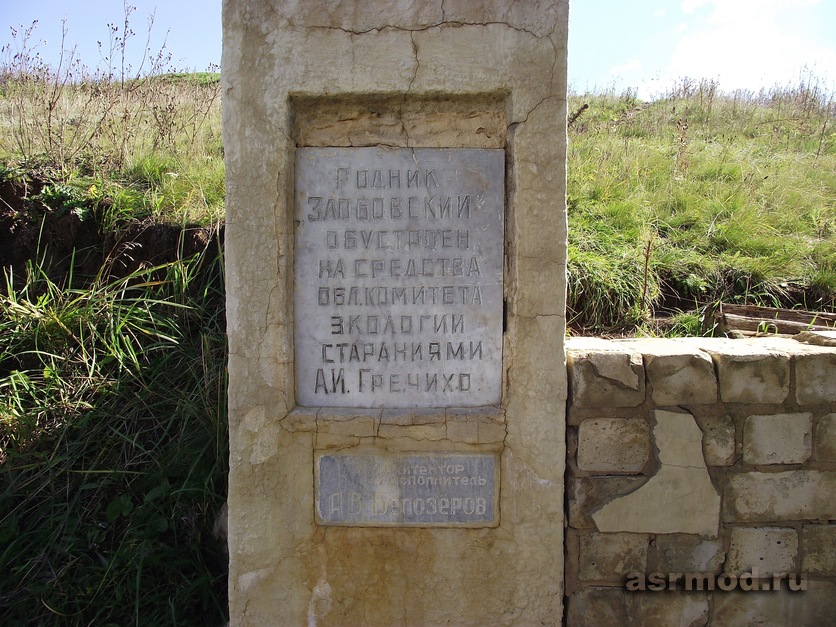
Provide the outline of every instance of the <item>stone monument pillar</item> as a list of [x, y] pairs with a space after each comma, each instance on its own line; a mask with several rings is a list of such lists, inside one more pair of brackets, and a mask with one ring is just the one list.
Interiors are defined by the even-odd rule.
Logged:
[[229, 348], [230, 475], [229, 480], [230, 617], [233, 625], [560, 624], [562, 617], [566, 370], [564, 353], [566, 248], [566, 52], [568, 0], [491, 1], [224, 0], [224, 135], [227, 175], [226, 271]]

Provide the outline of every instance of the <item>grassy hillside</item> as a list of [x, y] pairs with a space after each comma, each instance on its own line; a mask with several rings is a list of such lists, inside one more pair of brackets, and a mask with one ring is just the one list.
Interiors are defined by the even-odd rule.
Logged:
[[814, 81], [754, 94], [718, 95], [714, 82], [684, 82], [674, 94], [653, 103], [640, 103], [630, 93], [570, 97], [570, 111], [577, 116], [570, 126], [568, 205], [570, 254], [569, 277], [570, 326], [582, 332], [653, 330], [650, 315], [692, 312], [679, 318], [687, 331], [696, 332], [695, 313], [714, 300], [834, 311], [836, 289], [836, 109], [832, 95], [824, 94]]
[[48, 68], [23, 40], [4, 49], [0, 77], [0, 484], [0, 613], [4, 625], [55, 624], [225, 624], [226, 615], [226, 555], [223, 540], [215, 532], [225, 499], [227, 458], [225, 317], [221, 244], [224, 194], [218, 74], [177, 75], [156, 64], [150, 73], [129, 75], [105, 70], [90, 71], [71, 61], [59, 69]]
[[[224, 196], [219, 83], [216, 74], [182, 75], [167, 70], [132, 76], [86, 70], [73, 63], [57, 70], [47, 67], [21, 43], [14, 56], [7, 47], [0, 71], [0, 407], [0, 611], [6, 624], [123, 622], [223, 624], [226, 610], [225, 554], [214, 532], [226, 490], [225, 332], [222, 239]], [[684, 82], [676, 93], [654, 103], [642, 103], [630, 94], [572, 95], [569, 164], [569, 323], [573, 333], [699, 333], [699, 311], [716, 300], [834, 310], [836, 294], [836, 141], [833, 99], [812, 82], [758, 94], [720, 95], [712, 82]], [[662, 326], [653, 315], [675, 316]]]

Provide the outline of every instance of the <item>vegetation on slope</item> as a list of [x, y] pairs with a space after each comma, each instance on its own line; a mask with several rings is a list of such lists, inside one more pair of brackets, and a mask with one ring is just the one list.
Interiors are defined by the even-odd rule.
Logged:
[[693, 334], [699, 309], [715, 301], [833, 310], [836, 299], [836, 103], [811, 77], [796, 86], [746, 94], [721, 95], [712, 81], [685, 82], [670, 96], [652, 103], [639, 103], [631, 94], [570, 96], [570, 110], [578, 115], [570, 126], [568, 205], [570, 250], [569, 324], [584, 331], [632, 331], [650, 322], [650, 314], [683, 312]]
[[[116, 29], [105, 69], [87, 71], [69, 55], [58, 69], [47, 67], [27, 43], [33, 32], [24, 30], [3, 52], [0, 70], [0, 436], [0, 612], [6, 623], [224, 623], [226, 609], [226, 566], [222, 543], [214, 534], [226, 488], [226, 357], [221, 244], [224, 194], [218, 75], [172, 73], [163, 54], [149, 60], [149, 70], [130, 73], [119, 61], [127, 41]], [[572, 332], [699, 333], [699, 311], [716, 300], [834, 310], [836, 291], [836, 141], [833, 100], [809, 77], [798, 85], [756, 94], [718, 94], [715, 83], [684, 81], [674, 93], [654, 103], [640, 103], [631, 93], [571, 95], [569, 170], [569, 321]], [[654, 322], [653, 313], [677, 315], [663, 330]]]
[[45, 624], [224, 624], [226, 619], [226, 556], [223, 536], [216, 533], [226, 495], [227, 456], [225, 319], [221, 244], [224, 194], [218, 74], [184, 75], [170, 72], [161, 54], [144, 70], [127, 72], [119, 61], [127, 41], [128, 23], [111, 38], [111, 63], [91, 73], [68, 54], [57, 69], [48, 67], [28, 43], [33, 31], [19, 30], [15, 41], [3, 49], [0, 71], [0, 474], [0, 611], [4, 625]]
[[221, 539], [213, 537], [213, 527], [226, 496], [225, 331], [220, 257], [209, 252], [108, 280], [104, 274], [78, 285], [69, 278], [60, 288], [35, 264], [30, 264], [25, 283], [15, 290], [9, 282], [0, 298], [0, 588], [0, 611], [6, 624], [221, 624], [226, 610], [226, 553]]

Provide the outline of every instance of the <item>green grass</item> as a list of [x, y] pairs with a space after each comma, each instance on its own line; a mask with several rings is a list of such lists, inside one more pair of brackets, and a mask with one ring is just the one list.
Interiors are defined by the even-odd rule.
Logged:
[[[216, 239], [199, 255], [116, 279], [111, 258], [94, 278], [54, 272], [45, 249], [13, 281], [4, 268], [0, 301], [0, 612], [5, 624], [222, 624], [226, 617], [226, 555], [212, 531], [226, 495], [227, 452], [224, 293], [221, 250]], [[718, 300], [833, 310], [836, 306], [836, 140], [833, 99], [813, 81], [757, 94], [720, 94], [712, 81], [685, 81], [664, 100], [642, 104], [633, 93], [570, 95], [570, 111], [589, 105], [571, 126], [568, 165], [569, 252], [568, 315], [571, 332], [674, 336], [701, 334], [701, 308]], [[151, 75], [118, 77], [78, 67], [47, 68], [23, 41], [16, 56], [3, 57], [0, 71], [0, 184], [17, 189], [13, 216], [38, 228], [48, 216], [72, 214], [114, 240], [140, 220], [215, 227], [224, 220], [224, 175], [219, 76], [213, 73], [183, 74], [157, 65]], [[653, 316], [671, 314], [663, 323]]]
[[[589, 105], [570, 129], [568, 204], [570, 252], [569, 325], [587, 332], [633, 332], [668, 300], [693, 304], [695, 310], [716, 300], [834, 310], [836, 291], [833, 271], [836, 236], [836, 105], [812, 83], [758, 94], [720, 95], [709, 81], [650, 104], [637, 102], [631, 93], [570, 96], [570, 111]], [[644, 258], [649, 243], [651, 256]]]
[[[0, 49], [0, 157], [5, 173], [21, 172], [38, 186], [74, 188], [82, 195], [73, 201], [114, 209], [112, 219], [104, 221], [113, 227], [120, 219], [155, 219], [169, 222], [209, 225], [219, 223], [224, 212], [223, 150], [221, 136], [220, 74], [212, 72], [184, 73], [172, 70], [163, 51], [152, 56], [145, 72], [117, 73], [110, 67], [87, 68], [66, 51], [62, 64], [55, 68], [46, 64], [37, 51], [35, 23], [30, 28], [13, 30], [13, 41]], [[111, 58], [119, 58], [132, 37], [116, 38], [117, 48], [111, 51]], [[135, 10], [126, 4], [126, 19]], [[84, 190], [95, 190], [85, 198]]]
[[110, 281], [101, 277], [90, 286], [55, 285], [40, 266], [32, 263], [25, 285], [17, 289], [8, 284], [0, 300], [0, 570], [0, 611], [6, 624], [222, 624], [226, 609], [225, 552], [211, 532], [224, 499], [227, 456], [225, 412], [225, 338], [221, 260], [217, 250], [208, 250], [198, 256]]
[[[16, 41], [0, 50], [0, 175], [2, 235], [35, 233], [38, 251], [25, 268], [2, 267], [0, 277], [0, 614], [3, 625], [58, 624], [225, 624], [227, 609], [225, 544], [213, 531], [226, 498], [227, 467], [226, 372], [223, 259], [218, 236], [193, 258], [178, 254], [175, 262], [118, 276], [118, 256], [142, 255], [130, 245], [112, 246], [140, 222], [157, 221], [183, 226], [205, 225], [215, 234], [224, 216], [224, 174], [218, 73], [182, 74], [167, 67], [161, 50], [145, 74], [115, 75], [110, 68], [89, 69], [71, 59], [58, 68], [48, 67], [38, 55], [34, 30], [16, 30]], [[75, 230], [87, 232], [84, 246], [94, 246], [93, 258], [105, 260], [95, 276], [80, 275], [91, 250], [77, 249], [68, 264], [54, 249], [75, 244]], [[130, 37], [117, 35], [109, 56], [117, 58]]]

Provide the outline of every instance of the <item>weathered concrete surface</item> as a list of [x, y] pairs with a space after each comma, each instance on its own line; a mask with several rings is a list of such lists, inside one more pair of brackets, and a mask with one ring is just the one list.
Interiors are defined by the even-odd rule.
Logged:
[[568, 603], [566, 624], [570, 626], [621, 627], [627, 625], [693, 627], [702, 627], [708, 624], [709, 605], [705, 593], [693, 591], [688, 592], [666, 591], [659, 593], [629, 593], [616, 588], [602, 588], [590, 587], [571, 595]]
[[583, 534], [579, 540], [578, 563], [579, 579], [583, 581], [597, 581], [621, 584], [629, 572], [644, 572], [646, 567], [649, 541], [648, 535], [624, 533], [592, 534]]
[[600, 531], [612, 532], [681, 533], [693, 533], [711, 537], [717, 537], [720, 508], [720, 497], [712, 483], [702, 454], [702, 433], [691, 414], [656, 410], [655, 440], [659, 451], [660, 469], [648, 482], [633, 493], [613, 500], [591, 516]]
[[781, 590], [761, 593], [727, 593], [714, 595], [714, 610], [712, 616], [712, 625], [719, 627], [734, 627], [742, 625], [756, 625], [760, 627], [785, 627], [789, 625], [820, 626], [831, 625], [836, 611], [836, 585], [832, 582], [809, 581], [806, 591], [790, 591], [784, 580]]
[[[317, 624], [558, 624], [562, 616], [563, 532], [563, 487], [566, 371], [564, 355], [566, 234], [565, 195], [566, 44], [568, 4], [565, 0], [513, 3], [437, 0], [384, 2], [225, 0], [223, 56], [224, 128], [227, 186], [226, 268], [229, 357], [230, 476], [229, 480], [230, 616], [232, 625]], [[473, 414], [447, 407], [439, 412], [342, 411], [296, 407], [293, 334], [293, 169], [295, 146], [501, 147], [506, 153], [505, 274], [506, 327], [503, 343], [501, 404]], [[489, 529], [322, 527], [314, 524], [314, 453], [350, 449], [384, 456], [389, 453], [490, 452], [500, 455], [500, 525]]]
[[667, 534], [657, 536], [656, 543], [657, 562], [650, 567], [651, 571], [664, 573], [679, 572], [708, 572], [715, 573], [719, 572], [726, 556], [722, 543], [717, 540], [709, 540], [694, 535], [684, 534]]
[[736, 431], [733, 419], [727, 415], [707, 416], [698, 418], [698, 423], [703, 432], [703, 448], [706, 464], [710, 466], [731, 466], [736, 460]]
[[720, 496], [712, 484], [702, 454], [702, 432], [690, 414], [655, 410], [656, 424], [653, 430], [659, 452], [660, 469], [647, 483], [631, 494], [613, 500], [591, 516], [600, 531], [626, 531], [652, 533], [696, 533], [715, 538], [720, 520]]
[[646, 477], [640, 476], [592, 476], [588, 477], [577, 477], [569, 484], [568, 505], [569, 525], [576, 529], [596, 529], [595, 524], [590, 514], [596, 511], [616, 497], [625, 495], [635, 491], [646, 482]]
[[804, 525], [801, 534], [802, 557], [800, 571], [808, 573], [833, 577], [836, 576], [836, 525]]
[[628, 611], [629, 596], [622, 590], [611, 588], [587, 588], [572, 594], [568, 601], [566, 625], [579, 626], [594, 625], [598, 627], [622, 627], [629, 624]]

